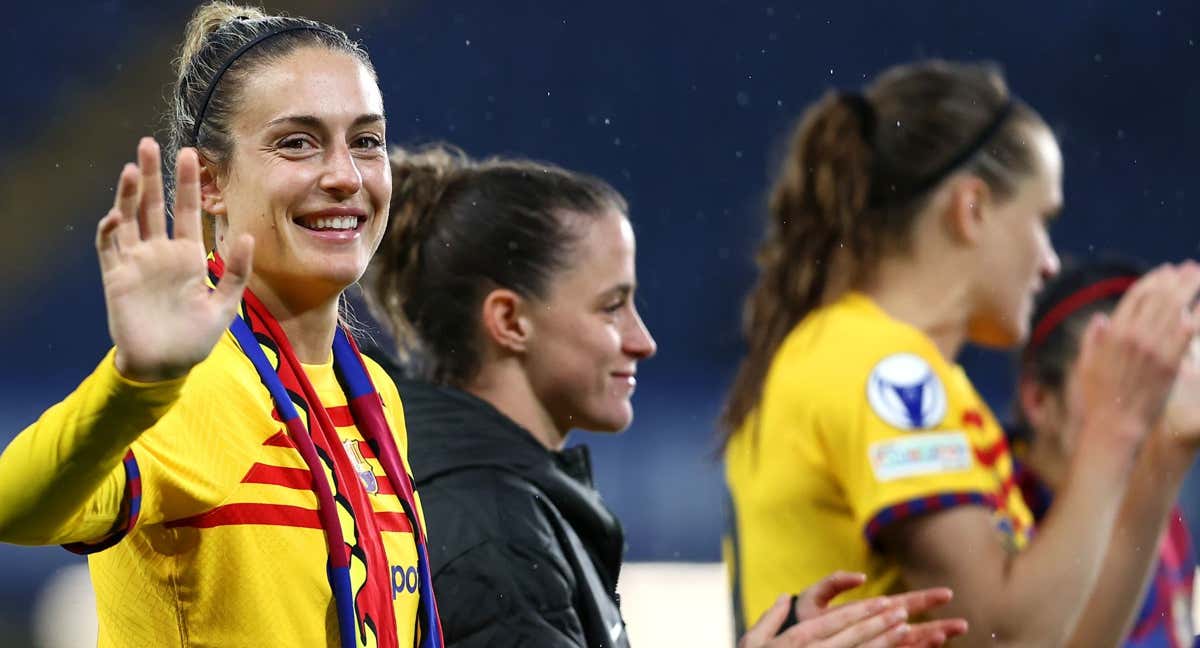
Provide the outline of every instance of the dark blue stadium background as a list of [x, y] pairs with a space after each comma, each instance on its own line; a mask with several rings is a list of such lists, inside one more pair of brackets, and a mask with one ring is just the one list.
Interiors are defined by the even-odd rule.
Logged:
[[[1197, 70], [1200, 6], [1187, 1], [1120, 3], [1086, 1], [978, 3], [889, 2], [673, 2], [341, 2], [336, 8], [312, 1], [277, 6], [330, 20], [365, 40], [377, 65], [389, 119], [389, 139], [399, 144], [446, 139], [476, 154], [509, 153], [547, 159], [608, 178], [628, 196], [639, 241], [640, 305], [661, 352], [641, 367], [636, 424], [619, 437], [576, 436], [594, 446], [598, 485], [626, 525], [630, 560], [717, 560], [723, 512], [720, 466], [713, 458], [715, 414], [739, 356], [739, 300], [752, 279], [751, 251], [761, 231], [761, 200], [785, 134], [802, 108], [828, 88], [855, 87], [887, 65], [929, 55], [1001, 62], [1015, 91], [1039, 109], [1060, 135], [1066, 161], [1066, 211], [1053, 233], [1061, 251], [1080, 257], [1116, 249], [1154, 261], [1196, 256], [1200, 225], [1196, 220], [1200, 95]], [[109, 2], [21, 3], [7, 11], [0, 53], [6, 72], [0, 135], [0, 201], [8, 234], [0, 244], [0, 339], [3, 345], [0, 446], [70, 389], [95, 365], [109, 344], [91, 240], [95, 222], [108, 207], [113, 179], [162, 104], [172, 50], [192, 5]], [[61, 550], [0, 547], [0, 634], [21, 637], [31, 594], [50, 569], [75, 559]], [[968, 351], [963, 359], [974, 381], [998, 413], [1008, 411], [1010, 361], [1001, 354]]]

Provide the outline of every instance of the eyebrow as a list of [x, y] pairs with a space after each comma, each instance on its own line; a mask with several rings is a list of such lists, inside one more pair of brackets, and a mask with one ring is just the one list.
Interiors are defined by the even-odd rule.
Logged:
[[608, 295], [614, 293], [622, 297], [626, 297], [633, 293], [635, 288], [635, 285], [631, 283], [621, 283], [606, 290], [603, 294]]
[[[312, 128], [324, 128], [324, 122], [318, 117], [311, 115], [288, 115], [269, 121], [265, 126], [269, 128], [284, 123], [292, 123]], [[386, 121], [382, 114], [374, 113], [359, 115], [351, 124], [352, 128], [375, 123], [382, 123]]]

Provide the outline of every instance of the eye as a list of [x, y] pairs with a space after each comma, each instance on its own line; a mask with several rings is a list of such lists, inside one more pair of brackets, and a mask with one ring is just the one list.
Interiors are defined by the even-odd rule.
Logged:
[[280, 149], [295, 152], [304, 151], [308, 150], [314, 146], [306, 136], [295, 135], [282, 138], [275, 146]]
[[626, 298], [621, 298], [613, 302], [608, 303], [601, 309], [607, 314], [614, 314], [623, 308], [628, 303]]
[[383, 145], [383, 139], [371, 134], [365, 134], [357, 137], [352, 143], [355, 148], [368, 149], [367, 150], [381, 148]]

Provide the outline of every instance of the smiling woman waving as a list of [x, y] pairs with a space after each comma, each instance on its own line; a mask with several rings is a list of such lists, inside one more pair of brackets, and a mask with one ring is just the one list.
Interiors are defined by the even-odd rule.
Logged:
[[101, 645], [441, 646], [440, 628], [430, 580], [422, 522], [405, 459], [406, 439], [399, 395], [385, 373], [361, 355], [339, 323], [341, 293], [362, 275], [384, 232], [391, 191], [382, 100], [370, 60], [360, 47], [331, 25], [214, 2], [199, 8], [186, 29], [170, 121], [177, 165], [173, 236], [168, 236], [158, 144], [146, 138], [138, 146], [138, 163], [121, 171], [114, 208], [99, 223], [96, 240], [114, 348], [79, 388], [19, 435], [0, 457], [0, 540], [25, 544], [62, 544], [88, 554], [98, 600]]

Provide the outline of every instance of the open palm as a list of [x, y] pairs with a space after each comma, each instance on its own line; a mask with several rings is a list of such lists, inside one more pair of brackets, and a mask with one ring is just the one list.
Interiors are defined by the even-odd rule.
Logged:
[[253, 240], [248, 235], [236, 242], [228, 257], [225, 274], [217, 290], [210, 292], [205, 285], [206, 255], [200, 224], [199, 162], [195, 151], [187, 148], [178, 154], [174, 238], [168, 236], [167, 231], [159, 148], [152, 138], [144, 138], [138, 145], [138, 165], [127, 164], [121, 173], [113, 207], [98, 225], [96, 243], [101, 268], [110, 334], [116, 347], [117, 371], [130, 380], [150, 382], [182, 376], [207, 356], [234, 316], [250, 273]]

